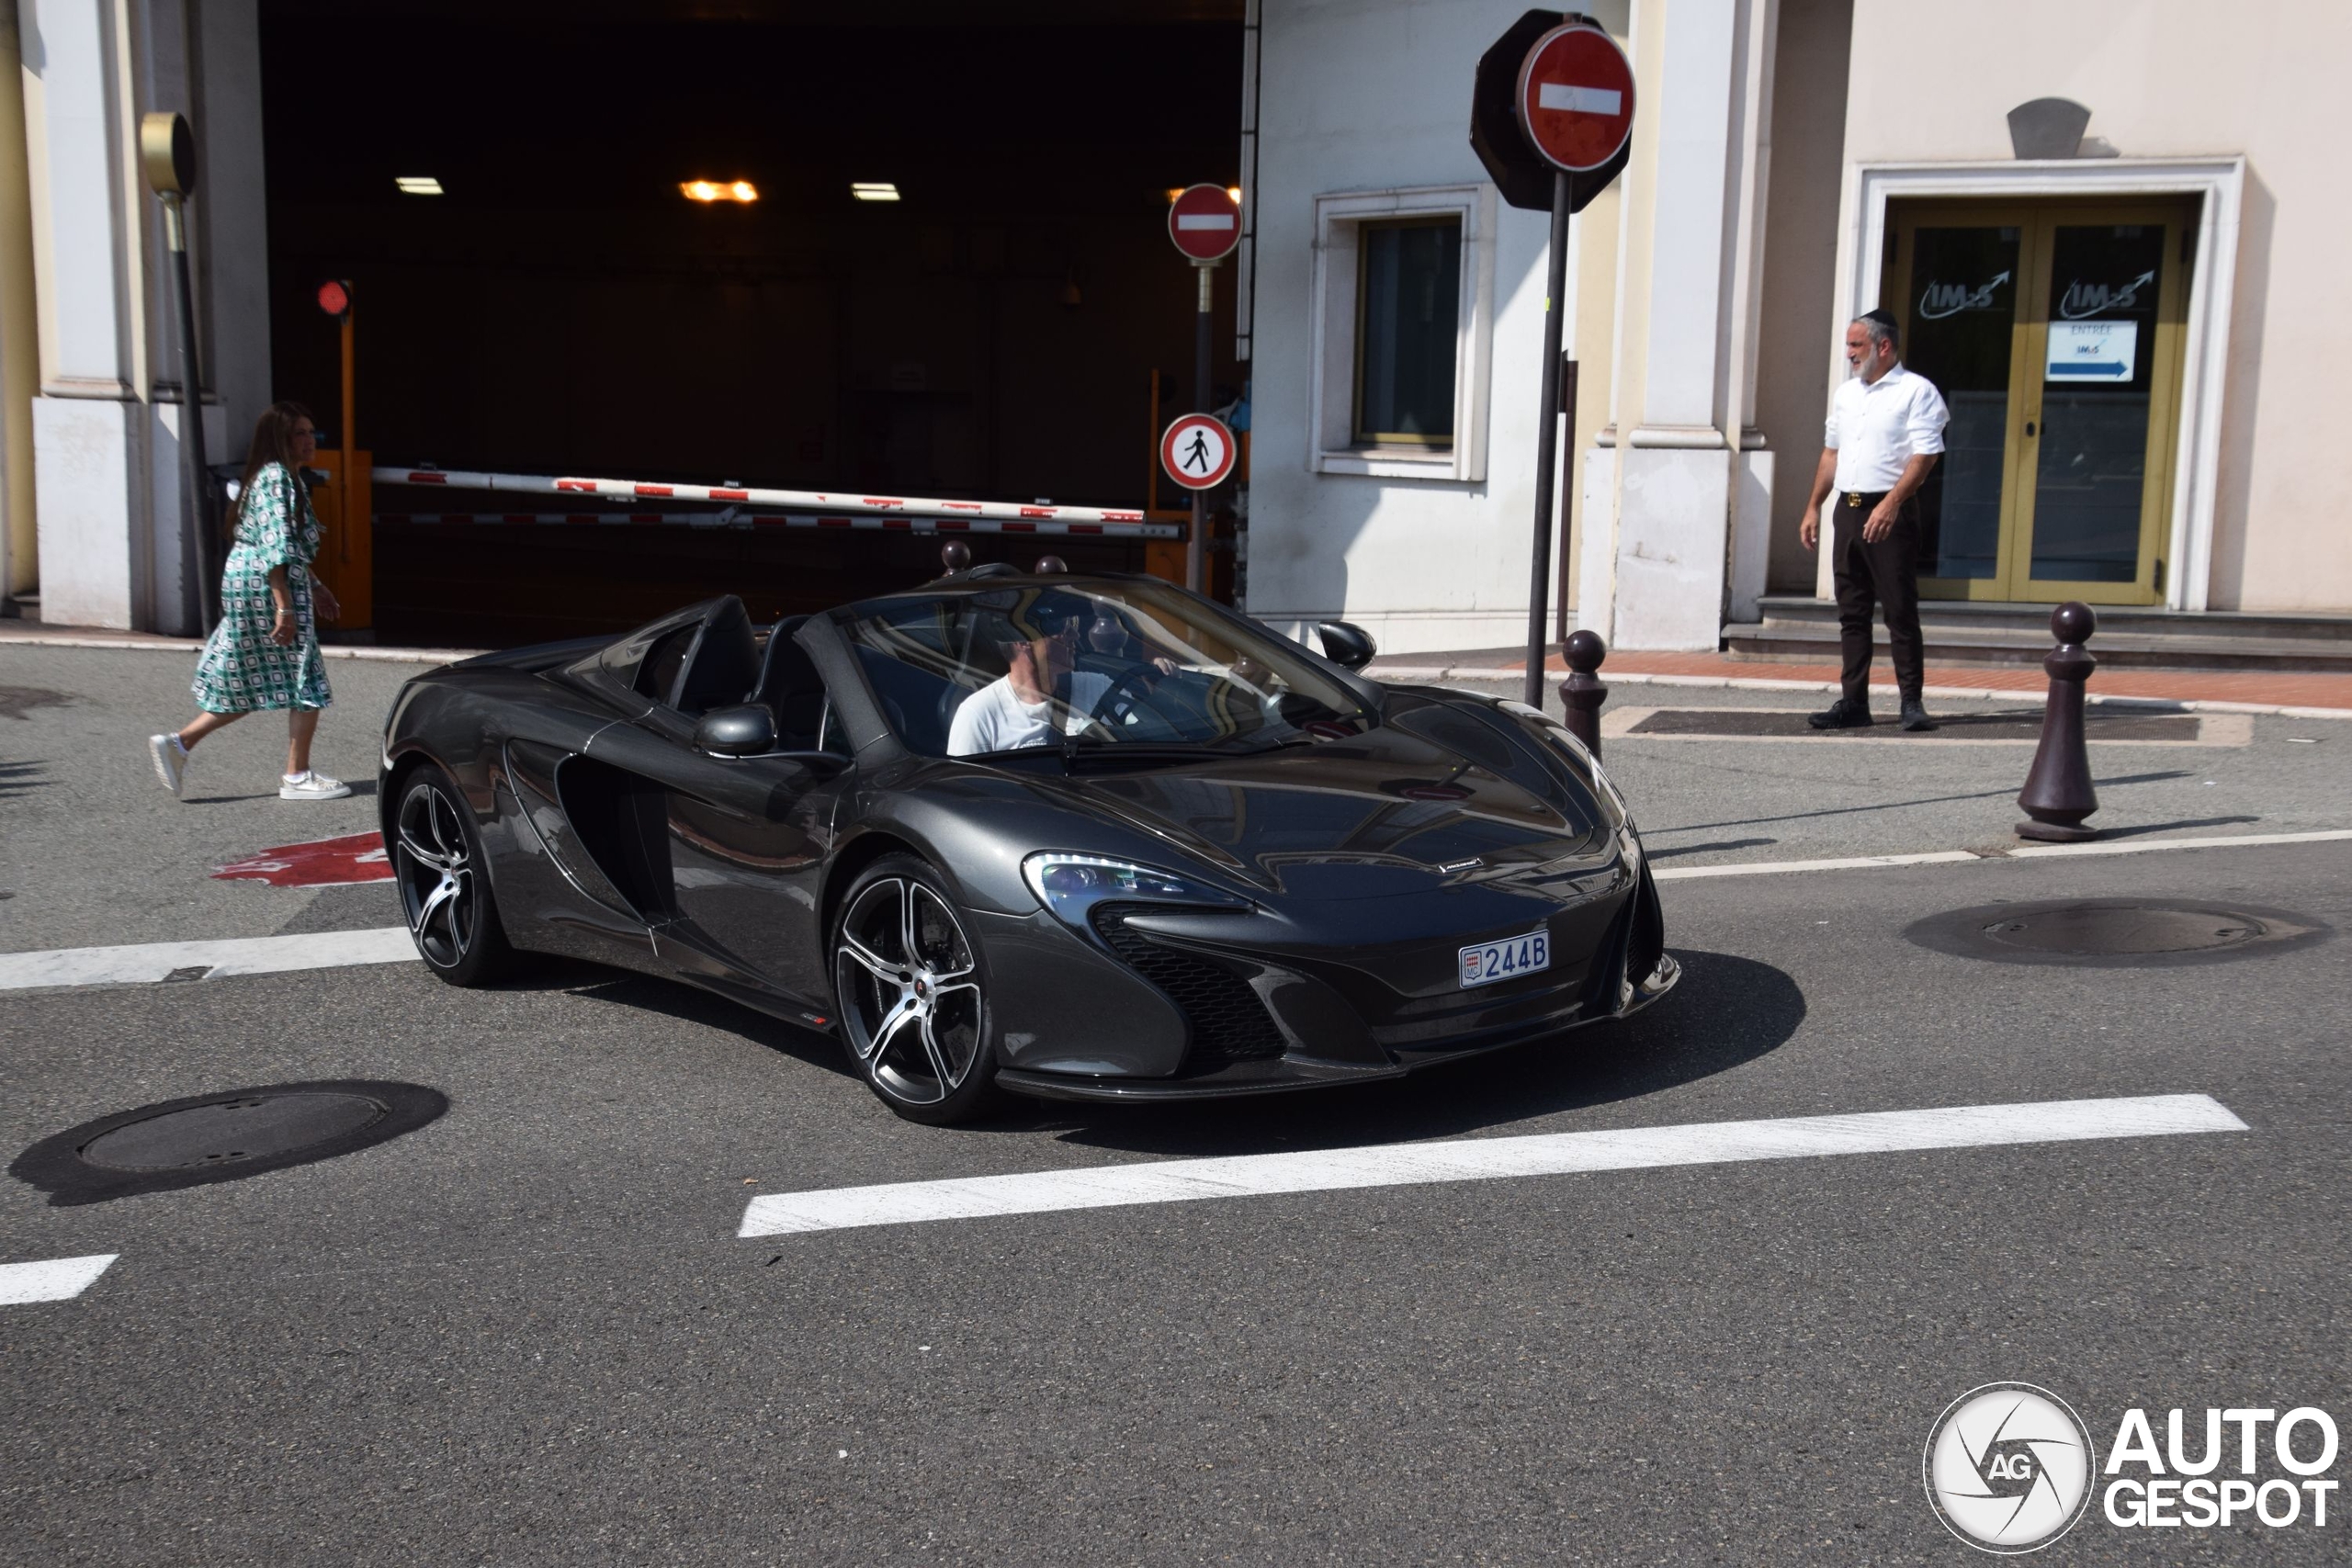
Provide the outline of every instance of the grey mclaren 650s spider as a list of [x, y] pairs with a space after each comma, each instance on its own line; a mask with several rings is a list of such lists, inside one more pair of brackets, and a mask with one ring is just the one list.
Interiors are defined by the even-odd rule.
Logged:
[[1626, 802], [1587, 750], [1555, 720], [1517, 702], [1365, 678], [1371, 638], [1342, 621], [1317, 626], [1321, 653], [1184, 589], [1146, 576], [1022, 573], [999, 564], [763, 628], [733, 595], [688, 606], [628, 634], [496, 652], [430, 671], [402, 687], [387, 719], [378, 800], [403, 908], [424, 962], [454, 986], [488, 982], [520, 951], [558, 953], [681, 980], [838, 1040], [870, 1089], [901, 1117], [937, 1124], [978, 1117], [1004, 1092], [1104, 1102], [1217, 1097], [1363, 1082], [1629, 1015], [1676, 984], [1657, 894]]

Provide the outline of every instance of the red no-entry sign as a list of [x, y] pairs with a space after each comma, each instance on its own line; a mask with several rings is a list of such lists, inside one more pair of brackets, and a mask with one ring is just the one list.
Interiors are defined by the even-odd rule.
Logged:
[[1534, 149], [1555, 167], [1574, 174], [1595, 170], [1611, 161], [1628, 140], [1634, 112], [1634, 81], [1629, 61], [1606, 32], [1588, 22], [1574, 22], [1548, 31], [1529, 52], [1519, 77], [1517, 106], [1521, 125]]
[[1224, 481], [1232, 472], [1238, 454], [1238, 443], [1231, 430], [1213, 416], [1193, 413], [1175, 420], [1168, 428], [1159, 446], [1164, 468], [1179, 485], [1193, 490], [1207, 490]]
[[1170, 207], [1169, 224], [1170, 236], [1181, 253], [1197, 262], [1217, 262], [1238, 244], [1240, 229], [1238, 207], [1226, 188], [1205, 184], [1187, 187]]

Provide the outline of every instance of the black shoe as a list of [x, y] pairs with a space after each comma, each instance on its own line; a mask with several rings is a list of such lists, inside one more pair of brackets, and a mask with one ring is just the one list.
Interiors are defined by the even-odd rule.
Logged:
[[1826, 710], [1809, 716], [1807, 722], [1814, 729], [1822, 730], [1870, 727], [1874, 723], [1866, 702], [1859, 703], [1841, 697]]
[[1917, 732], [1935, 730], [1939, 726], [1927, 713], [1921, 701], [1916, 698], [1903, 700], [1901, 706], [1900, 728], [1905, 731]]

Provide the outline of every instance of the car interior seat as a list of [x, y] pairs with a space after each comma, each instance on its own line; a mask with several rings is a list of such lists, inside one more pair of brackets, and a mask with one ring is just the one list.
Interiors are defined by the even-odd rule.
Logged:
[[797, 642], [795, 635], [808, 617], [804, 615], [783, 618], [770, 634], [757, 682], [744, 700], [767, 706], [775, 716], [779, 749], [786, 750], [816, 750], [827, 696], [823, 682], [808, 652]]

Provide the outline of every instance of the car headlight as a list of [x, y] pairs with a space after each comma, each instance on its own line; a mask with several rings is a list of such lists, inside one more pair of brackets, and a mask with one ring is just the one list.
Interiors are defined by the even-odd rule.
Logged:
[[1069, 924], [1084, 927], [1092, 906], [1104, 901], [1152, 901], [1234, 908], [1248, 908], [1246, 900], [1203, 883], [1147, 866], [1096, 856], [1042, 852], [1029, 856], [1022, 863], [1024, 880], [1044, 907]]

